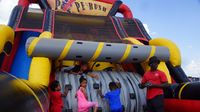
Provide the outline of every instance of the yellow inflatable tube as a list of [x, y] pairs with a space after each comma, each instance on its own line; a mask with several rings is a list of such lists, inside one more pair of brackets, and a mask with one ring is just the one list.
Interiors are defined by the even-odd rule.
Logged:
[[17, 80], [13, 80], [12, 83], [14, 85], [16, 86], [14, 87], [19, 87], [17, 89], [26, 91], [27, 93], [28, 94], [29, 94], [34, 97], [38, 104], [41, 110], [41, 112], [45, 112], [41, 101], [40, 100], [40, 99], [31, 88], [27, 85], [26, 86], [26, 82], [25, 84], [22, 80], [18, 79], [15, 79]]
[[182, 65], [181, 64], [181, 56], [179, 48], [176, 46], [176, 44], [169, 40], [162, 38], [155, 38], [157, 39], [153, 39], [149, 41], [149, 45], [164, 46], [168, 48], [170, 53], [170, 62], [174, 67]]
[[1, 25], [0, 23], [0, 54], [3, 50], [4, 48], [4, 44], [5, 46], [6, 42], [9, 42], [13, 44], [14, 38], [14, 30], [10, 27], [5, 25]]
[[89, 62], [89, 64], [88, 64], [90, 69], [97, 71], [100, 71], [108, 69], [115, 69], [115, 64], [113, 64], [109, 62]]
[[[51, 71], [51, 60], [47, 58], [43, 57], [33, 57], [32, 59], [30, 68], [29, 72], [29, 76], [28, 80], [32, 83], [39, 84], [46, 86], [48, 86], [49, 82], [50, 75]], [[39, 38], [51, 38], [52, 36], [53, 35], [49, 32], [43, 32], [42, 35], [41, 33]]]
[[80, 65], [80, 62], [79, 61], [65, 60], [56, 60], [54, 64], [55, 64], [55, 69], [59, 69], [63, 67], [68, 67], [78, 65]]
[[[148, 64], [148, 61], [150, 57], [154, 56], [155, 52], [155, 50], [156, 50], [154, 45], [157, 45], [152, 43], [150, 44], [152, 48], [152, 49], [150, 54], [148, 58], [145, 62], [141, 63], [142, 66], [145, 71], [151, 70], [150, 69], [150, 68]], [[170, 74], [168, 69], [165, 63], [163, 62], [161, 62], [158, 67], [159, 70], [163, 71], [166, 75], [168, 82], [168, 83], [172, 83]], [[133, 44], [144, 45], [144, 44], [134, 38], [128, 37], [130, 38], [126, 38], [123, 40], [128, 41], [129, 41]]]

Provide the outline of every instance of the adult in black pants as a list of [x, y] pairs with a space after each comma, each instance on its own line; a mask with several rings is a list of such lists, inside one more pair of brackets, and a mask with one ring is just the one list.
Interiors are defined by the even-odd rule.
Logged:
[[150, 58], [149, 63], [148, 63], [151, 68], [149, 72], [148, 70], [144, 75], [142, 79], [141, 84], [139, 84], [139, 87], [143, 89], [143, 88], [147, 87], [147, 100], [148, 112], [164, 112], [164, 94], [163, 89], [164, 87], [168, 87], [169, 85], [167, 81], [167, 79], [165, 73], [157, 69], [158, 65], [159, 65], [160, 61], [157, 57], [154, 56]]

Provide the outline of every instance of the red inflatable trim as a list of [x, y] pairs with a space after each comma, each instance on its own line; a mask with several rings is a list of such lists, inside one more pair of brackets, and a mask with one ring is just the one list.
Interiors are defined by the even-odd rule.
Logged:
[[165, 104], [165, 111], [168, 112], [200, 112], [200, 100], [193, 100], [189, 99], [191, 100], [181, 99], [166, 99], [164, 100]]
[[[127, 18], [133, 18], [132, 12], [131, 11], [129, 7], [124, 4], [123, 4], [120, 6], [118, 11], [123, 14], [124, 17]], [[115, 3], [116, 0], [96, 0], [98, 1], [107, 3], [111, 4]]]
[[28, 4], [34, 3], [38, 3], [38, 0], [19, 0], [18, 3], [18, 5], [25, 7], [28, 7], [30, 5]]

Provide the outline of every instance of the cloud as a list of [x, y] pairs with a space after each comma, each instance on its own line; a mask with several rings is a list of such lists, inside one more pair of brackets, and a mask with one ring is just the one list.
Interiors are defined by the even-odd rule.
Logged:
[[[200, 59], [195, 59], [191, 60], [187, 65], [185, 62], [184, 66], [185, 65], [183, 68], [186, 74], [186, 75], [196, 77], [200, 77]], [[154, 32], [150, 31], [150, 29], [148, 25], [147, 24], [143, 24], [144, 27], [148, 34], [153, 38], [154, 37], [158, 37], [158, 33], [156, 32]], [[193, 47], [193, 45], [188, 45], [186, 46], [188, 49], [192, 49]]]
[[144, 27], [148, 34], [150, 33], [150, 31], [147, 24], [143, 24]]
[[30, 7], [31, 8], [40, 9], [39, 5], [37, 4], [30, 4], [29, 8]]
[[184, 71], [185, 69], [185, 73], [189, 76], [198, 77], [200, 77], [200, 59], [195, 59], [197, 60], [191, 60], [187, 66], [186, 64]]
[[188, 45], [187, 48], [192, 49], [194, 47], [192, 45]]
[[0, 0], [0, 24], [7, 24], [7, 23], [9, 19], [10, 14], [12, 10], [17, 3], [19, 1], [15, 0]]
[[154, 32], [150, 31], [149, 26], [147, 24], [143, 24], [144, 27], [147, 33], [152, 37], [157, 37], [158, 33], [157, 35], [157, 32]]
[[153, 37], [157, 37], [158, 33], [156, 32], [150, 32], [150, 36]]
[[[7, 24], [9, 20], [9, 18], [13, 8], [17, 5], [18, 0], [0, 0], [0, 24]], [[40, 7], [36, 4], [31, 4], [30, 7], [33, 8], [38, 8]]]

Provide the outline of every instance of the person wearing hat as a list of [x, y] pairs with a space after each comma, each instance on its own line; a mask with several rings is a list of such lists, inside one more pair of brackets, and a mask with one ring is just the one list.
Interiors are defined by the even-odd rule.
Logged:
[[141, 83], [139, 85], [140, 88], [142, 89], [146, 87], [147, 87], [147, 96], [146, 94], [147, 100], [147, 106], [148, 112], [164, 112], [164, 94], [163, 89], [164, 87], [168, 87], [168, 84], [167, 79], [165, 73], [157, 69], [158, 65], [160, 64], [160, 60], [155, 56], [154, 56], [149, 59], [149, 63], [148, 63], [151, 69], [144, 74]]

